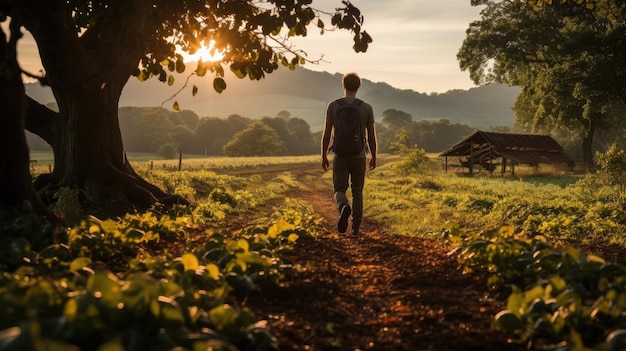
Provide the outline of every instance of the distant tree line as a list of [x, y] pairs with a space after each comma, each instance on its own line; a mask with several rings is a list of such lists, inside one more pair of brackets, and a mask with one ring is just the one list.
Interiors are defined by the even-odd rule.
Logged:
[[281, 111], [277, 117], [266, 117], [259, 119], [244, 117], [234, 114], [226, 118], [210, 117], [199, 117], [194, 111], [184, 110], [175, 112], [156, 107], [122, 107], [119, 111], [120, 127], [126, 150], [132, 152], [157, 152], [164, 149], [163, 157], [172, 150], [172, 146], [189, 154], [200, 154], [218, 156], [265, 156], [308, 155], [317, 152], [319, 143], [314, 140], [308, 123], [300, 118], [292, 117], [287, 111]]
[[409, 148], [415, 146], [422, 148], [427, 152], [440, 152], [445, 150], [451, 146], [463, 137], [472, 133], [476, 129], [464, 124], [452, 123], [448, 119], [430, 120], [424, 120], [414, 121], [411, 115], [405, 112], [392, 109], [388, 109], [383, 112], [381, 122], [377, 124], [377, 133], [380, 153], [394, 153], [393, 145], [400, 140]]
[[[280, 111], [276, 117], [251, 118], [233, 114], [226, 118], [212, 117], [199, 117], [195, 112], [188, 110], [173, 111], [157, 107], [121, 107], [119, 111], [120, 128], [126, 151], [131, 152], [157, 153], [165, 158], [175, 157], [179, 151], [189, 154], [199, 154], [211, 156], [266, 156], [309, 155], [319, 153], [319, 143], [321, 132], [312, 133], [309, 124], [303, 119], [294, 117], [287, 111]], [[475, 129], [465, 124], [453, 123], [446, 119], [414, 121], [411, 115], [403, 111], [388, 109], [377, 120], [377, 128], [379, 148], [380, 153], [393, 153], [392, 146], [401, 132], [409, 147], [417, 146], [429, 152], [442, 152], [463, 137], [472, 133]], [[30, 135], [28, 139], [31, 150], [44, 150], [49, 147], [41, 140]], [[499, 127], [498, 131], [508, 132], [508, 127]]]

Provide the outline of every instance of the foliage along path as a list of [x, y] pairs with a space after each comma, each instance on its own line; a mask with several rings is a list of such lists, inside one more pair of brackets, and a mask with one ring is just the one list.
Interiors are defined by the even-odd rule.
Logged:
[[331, 191], [315, 191], [292, 190], [287, 196], [304, 200], [325, 220], [324, 229], [316, 238], [300, 239], [294, 250], [284, 257], [284, 261], [305, 267], [305, 271], [277, 286], [265, 284], [260, 287], [260, 292], [249, 297], [246, 303], [258, 316], [270, 321], [270, 330], [278, 339], [282, 350], [440, 350], [521, 350], [521, 347], [507, 343], [506, 337], [490, 329], [494, 314], [503, 309], [505, 296], [495, 299], [488, 294], [485, 282], [471, 276], [462, 274], [454, 258], [447, 254], [450, 249], [432, 239], [395, 235], [387, 231], [382, 223], [364, 219], [361, 238], [356, 239], [337, 234], [335, 223], [337, 216]]

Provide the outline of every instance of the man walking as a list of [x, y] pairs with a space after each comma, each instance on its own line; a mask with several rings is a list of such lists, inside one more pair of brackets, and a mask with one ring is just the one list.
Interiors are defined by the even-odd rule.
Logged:
[[[349, 219], [352, 214], [352, 224], [351, 233], [355, 236], [359, 236], [359, 228], [362, 221], [363, 205], [363, 191], [367, 160], [366, 156], [368, 149], [371, 156], [369, 163], [369, 170], [376, 169], [377, 144], [373, 109], [370, 104], [357, 98], [356, 95], [361, 83], [360, 77], [355, 73], [346, 73], [342, 79], [344, 97], [330, 102], [327, 107], [325, 119], [325, 124], [321, 142], [322, 166], [325, 172], [329, 169], [328, 151], [332, 150], [335, 155], [333, 159], [333, 176], [334, 196], [339, 213], [339, 219], [337, 225], [338, 233], [346, 233]], [[350, 129], [352, 115], [356, 116], [358, 123], [358, 127], [356, 132], [345, 131]], [[352, 193], [352, 208], [346, 195], [349, 185]], [[329, 144], [333, 138], [333, 145]]]

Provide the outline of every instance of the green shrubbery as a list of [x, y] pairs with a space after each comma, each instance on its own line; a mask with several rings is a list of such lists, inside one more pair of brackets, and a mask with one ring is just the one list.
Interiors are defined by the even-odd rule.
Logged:
[[505, 309], [494, 317], [494, 327], [515, 337], [517, 342], [526, 344], [529, 348], [541, 350], [623, 350], [626, 345], [623, 338], [618, 339], [626, 330], [626, 266], [608, 262], [599, 256], [582, 253], [579, 249], [568, 247], [558, 249], [546, 242], [546, 238], [542, 236], [530, 236], [522, 232], [517, 232], [511, 227], [504, 227], [497, 231], [468, 235], [457, 228], [453, 229], [455, 241], [461, 238], [462, 242], [457, 250], [459, 260], [467, 270], [487, 275], [487, 281], [494, 289], [509, 285], [512, 290]]
[[602, 153], [597, 153], [595, 159], [600, 167], [600, 173], [608, 184], [612, 187], [613, 193], [616, 199], [622, 204], [626, 204], [626, 152], [623, 148], [616, 144], [612, 144], [606, 152]]
[[[254, 207], [254, 203], [268, 198], [256, 199], [232, 178], [211, 176], [216, 185], [208, 199], [193, 207], [178, 206], [167, 210], [159, 209], [144, 213], [130, 214], [116, 220], [101, 220], [91, 217], [66, 230], [65, 240], [43, 247], [33, 247], [29, 241], [40, 239], [24, 234], [33, 231], [43, 236], [51, 234], [44, 223], [20, 216], [2, 223], [15, 234], [3, 238], [9, 251], [1, 257], [0, 298], [0, 350], [126, 350], [217, 349], [221, 350], [278, 349], [277, 341], [270, 333], [265, 322], [259, 320], [246, 308], [238, 303], [263, 280], [278, 281], [294, 274], [297, 267], [281, 261], [280, 253], [291, 248], [300, 237], [314, 235], [318, 221], [306, 205], [290, 199], [275, 213], [256, 219], [245, 230], [234, 232], [220, 228], [223, 220]], [[201, 244], [191, 244], [199, 230], [204, 230]], [[281, 196], [280, 187], [271, 187], [275, 192], [273, 196]], [[164, 238], [176, 247], [162, 247]], [[2, 214], [11, 219], [14, 214]]]

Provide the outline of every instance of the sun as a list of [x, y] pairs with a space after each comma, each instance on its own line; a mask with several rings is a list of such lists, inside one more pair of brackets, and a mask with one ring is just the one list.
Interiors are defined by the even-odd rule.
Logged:
[[190, 54], [182, 51], [177, 44], [177, 53], [181, 54], [183, 58], [184, 62], [196, 62], [200, 61], [205, 62], [216, 62], [221, 60], [225, 57], [221, 52], [217, 51], [214, 47], [216, 41], [211, 40], [207, 46], [202, 40], [201, 46], [194, 54]]

